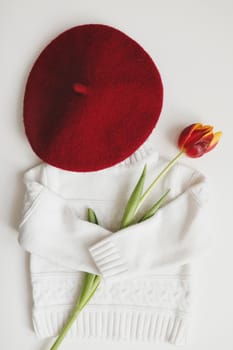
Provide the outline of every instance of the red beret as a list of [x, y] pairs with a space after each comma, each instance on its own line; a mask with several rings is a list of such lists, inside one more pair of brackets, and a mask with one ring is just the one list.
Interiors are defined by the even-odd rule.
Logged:
[[116, 164], [130, 156], [147, 138], [155, 126], [161, 112], [163, 96], [163, 88], [159, 72], [151, 58], [138, 43], [117, 29], [104, 25], [91, 24], [74, 27], [64, 32], [54, 39], [42, 52], [34, 64], [27, 81], [24, 100], [24, 119], [25, 131], [32, 148], [41, 159], [49, 164], [62, 169], [73, 171], [94, 171], [109, 167]]

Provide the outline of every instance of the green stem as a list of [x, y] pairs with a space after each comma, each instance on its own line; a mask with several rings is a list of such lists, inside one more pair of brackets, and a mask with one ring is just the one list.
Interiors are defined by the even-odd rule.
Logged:
[[182, 149], [167, 165], [159, 174], [151, 184], [142, 196], [139, 202], [136, 210], [135, 213], [136, 214], [138, 210], [141, 206], [142, 204], [148, 196], [153, 189], [157, 183], [172, 167], [184, 153], [184, 152]]
[[85, 299], [81, 304], [81, 309], [82, 309], [88, 304], [90, 300], [94, 295], [101, 281], [101, 276], [97, 275], [95, 275], [95, 280], [92, 287], [91, 286], [91, 290], [89, 290], [89, 294], [85, 296], [87, 297]]
[[[56, 340], [50, 349], [50, 350], [54, 350], [58, 349], [59, 346], [63, 340], [74, 322], [81, 311], [86, 305], [93, 296], [95, 293], [101, 281], [101, 276], [93, 274], [86, 272], [85, 275], [84, 280], [79, 297], [75, 306], [70, 316], [70, 317], [65, 325], [62, 329]], [[94, 211], [90, 208], [88, 208], [88, 221], [94, 223], [94, 224], [98, 224], [98, 220], [96, 216]]]
[[78, 315], [82, 309], [83, 308], [79, 308], [78, 302], [76, 307], [74, 309], [68, 321], [63, 328], [58, 337], [53, 345], [50, 349], [51, 350], [56, 350], [59, 346], [63, 340], [67, 333], [70, 328], [76, 319]]
[[143, 215], [143, 217], [137, 222], [141, 222], [145, 220], [150, 218], [150, 217], [154, 216], [157, 211], [160, 207], [166, 197], [170, 191], [170, 189], [168, 189], [159, 199], [148, 211], [147, 213]]

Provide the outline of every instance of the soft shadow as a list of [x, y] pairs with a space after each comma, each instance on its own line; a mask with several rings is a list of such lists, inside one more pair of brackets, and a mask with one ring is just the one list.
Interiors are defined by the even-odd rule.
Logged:
[[28, 327], [34, 332], [34, 330], [32, 320], [32, 308], [33, 304], [32, 297], [32, 290], [30, 278], [30, 268], [29, 270], [30, 262], [30, 255], [31, 254], [27, 253], [25, 255], [25, 270], [26, 280], [26, 291], [27, 295], [25, 299], [26, 301], [26, 311], [28, 316], [27, 319], [28, 323]]
[[178, 138], [182, 130], [189, 125], [193, 123], [199, 122], [198, 118], [194, 115], [189, 112], [186, 113], [182, 112], [178, 112], [180, 113], [174, 112], [176, 113], [170, 113], [167, 115], [167, 119], [173, 120], [177, 120], [178, 122], [171, 123], [168, 126], [166, 135], [168, 139], [171, 144], [176, 146]]
[[[18, 236], [18, 228], [21, 218], [24, 199], [25, 188], [24, 184], [23, 179], [24, 174], [27, 169], [23, 169], [14, 173], [14, 194], [12, 198], [11, 207], [8, 216], [7, 224], [12, 228], [11, 233], [12, 231]], [[23, 72], [17, 96], [15, 98], [15, 131], [21, 143], [28, 142], [25, 133], [23, 123], [23, 105], [24, 93], [28, 75], [31, 69], [38, 52], [37, 51], [30, 61], [29, 64], [22, 68]], [[23, 272], [25, 276], [24, 281], [25, 285], [24, 286], [25, 298], [24, 298], [26, 309], [26, 317], [27, 327], [34, 333], [33, 325], [32, 320], [32, 291], [30, 277], [30, 254], [27, 252], [25, 252], [24, 261], [24, 268]], [[29, 164], [28, 168], [32, 168], [34, 164]]]
[[[19, 87], [18, 95], [16, 96], [15, 105], [15, 121], [17, 137], [19, 137], [19, 142], [28, 143], [27, 137], [25, 133], [23, 121], [23, 108], [25, 88], [29, 74], [36, 59], [43, 48], [44, 48], [47, 41], [45, 39], [39, 46], [38, 44], [33, 56], [32, 56], [28, 62], [28, 64], [20, 68], [23, 72], [21, 81]], [[24, 194], [25, 189], [23, 181], [23, 174], [29, 169], [24, 169], [16, 173], [16, 177], [15, 196], [13, 202], [8, 224], [12, 227], [17, 230], [20, 220], [21, 213], [23, 204]], [[35, 160], [35, 164], [31, 164], [27, 167], [30, 168], [37, 164], [36, 163], [40, 162], [39, 157], [37, 162]], [[51, 35], [49, 39], [52, 39], [52, 35]], [[32, 150], [32, 156], [34, 154]]]
[[37, 350], [41, 350], [50, 349], [53, 344], [55, 340], [55, 338], [45, 338], [47, 339], [43, 339], [43, 345], [39, 347], [39, 349]]
[[12, 228], [13, 228], [15, 233], [17, 233], [19, 224], [21, 219], [22, 207], [23, 209], [24, 195], [25, 189], [23, 181], [23, 175], [25, 171], [22, 171], [16, 174], [16, 176], [15, 182], [16, 182], [14, 198], [12, 202], [11, 210], [10, 211], [8, 221], [8, 225]]

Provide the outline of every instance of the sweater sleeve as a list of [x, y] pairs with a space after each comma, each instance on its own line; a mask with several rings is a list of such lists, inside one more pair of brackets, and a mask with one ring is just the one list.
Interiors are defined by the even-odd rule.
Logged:
[[27, 171], [24, 176], [24, 182], [26, 188], [21, 219], [18, 229], [18, 241], [22, 248], [34, 255], [36, 255], [52, 263], [73, 271], [85, 271], [97, 274], [101, 274], [98, 269], [87, 248], [98, 241], [113, 233], [99, 226], [78, 218], [64, 198], [49, 189], [47, 185], [46, 173], [43, 169], [43, 163]]
[[145, 221], [114, 233], [99, 226], [78, 218], [70, 209], [64, 199], [46, 187], [43, 182], [38, 180], [34, 173], [31, 178], [30, 171], [25, 178], [26, 192], [25, 208], [19, 228], [19, 242], [24, 249], [59, 265], [75, 271], [85, 271], [101, 275], [105, 278], [138, 275], [152, 273], [160, 268], [184, 264], [191, 261], [202, 253], [208, 244], [208, 235], [206, 234], [204, 204], [206, 182], [204, 177], [198, 173], [194, 175], [185, 189], [157, 212], [155, 216]]
[[[91, 254], [102, 275], [107, 278], [112, 277], [142, 275], [154, 273], [157, 271], [178, 266], [189, 263], [200, 256], [207, 250], [210, 243], [210, 233], [208, 230], [208, 211], [206, 206], [208, 193], [206, 180], [204, 176], [198, 172], [194, 171], [186, 186], [181, 193], [176, 196], [165, 205], [151, 218], [122, 230], [102, 240], [89, 248]], [[120, 258], [116, 261], [110, 251], [118, 251]], [[126, 268], [124, 271], [118, 271], [116, 267], [121, 264], [124, 264]]]

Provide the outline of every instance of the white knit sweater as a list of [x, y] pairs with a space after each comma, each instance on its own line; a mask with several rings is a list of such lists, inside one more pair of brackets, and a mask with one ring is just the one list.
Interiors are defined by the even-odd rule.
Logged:
[[[202, 174], [182, 164], [178, 164], [161, 180], [137, 215], [141, 216], [169, 187], [171, 189], [165, 203], [155, 216], [143, 222], [118, 231], [125, 205], [146, 163], [148, 168], [145, 189], [168, 161], [160, 158], [156, 152], [142, 146], [138, 151], [125, 161], [110, 168], [99, 171], [86, 173], [65, 171], [42, 163], [26, 172], [24, 177], [26, 192], [23, 215], [19, 228], [19, 242], [24, 249], [30, 252], [30, 264], [33, 300], [33, 322], [36, 333], [43, 338], [57, 335], [72, 309], [77, 298], [85, 271], [103, 275], [103, 279], [95, 295], [79, 316], [69, 333], [80, 338], [165, 341], [175, 344], [182, 344], [186, 342], [190, 317], [190, 282], [191, 276], [190, 267], [194, 259], [199, 258], [209, 245], [209, 234], [207, 230], [205, 209], [206, 195], [206, 180]], [[87, 222], [87, 210], [88, 206], [95, 211], [101, 226]]]

